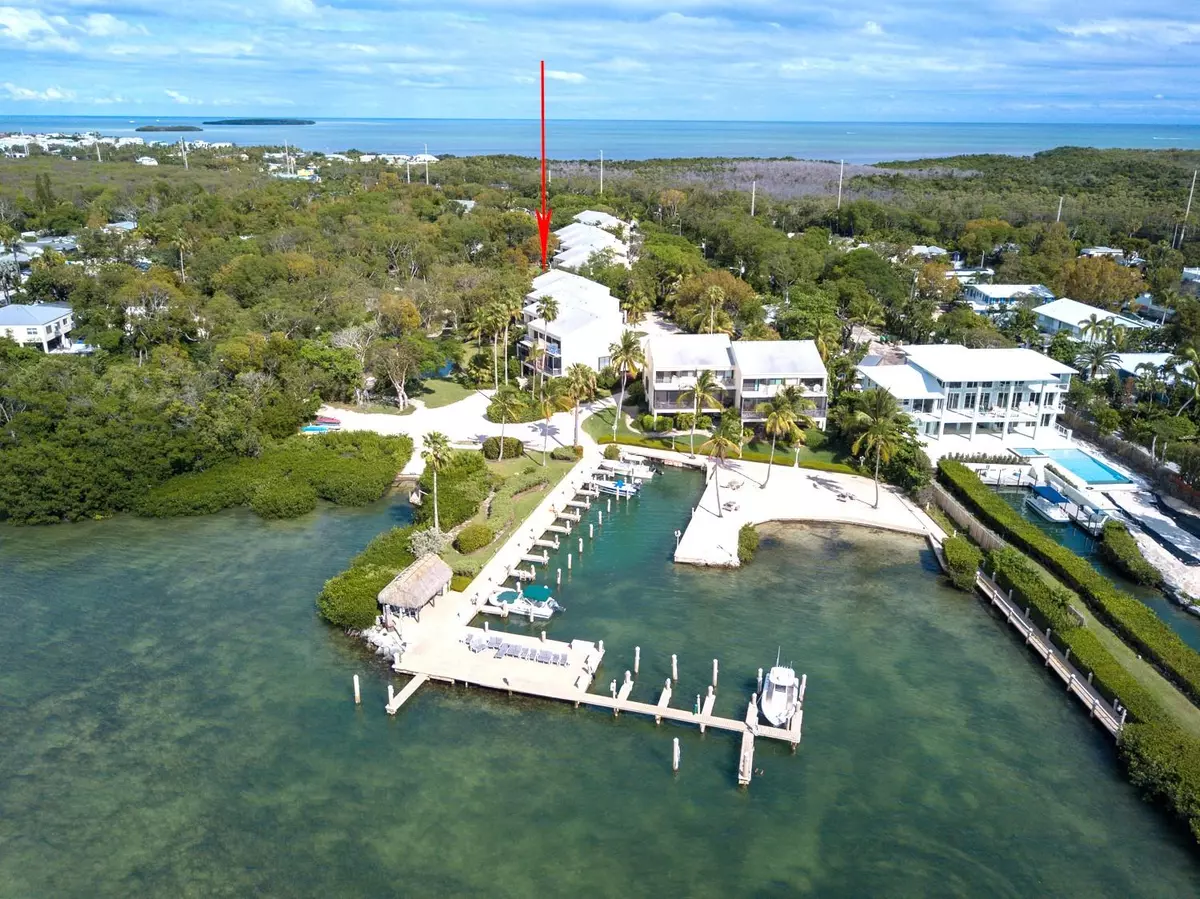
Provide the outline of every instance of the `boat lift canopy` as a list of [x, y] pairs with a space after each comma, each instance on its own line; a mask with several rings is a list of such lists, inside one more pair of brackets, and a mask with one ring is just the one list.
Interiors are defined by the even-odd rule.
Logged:
[[1048, 485], [1041, 485], [1033, 487], [1034, 493], [1043, 498], [1056, 505], [1070, 503], [1069, 499], [1052, 487]]

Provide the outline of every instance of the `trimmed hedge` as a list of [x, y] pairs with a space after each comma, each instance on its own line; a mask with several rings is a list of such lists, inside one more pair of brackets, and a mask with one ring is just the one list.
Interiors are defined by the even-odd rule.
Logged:
[[1112, 565], [1132, 580], [1138, 583], [1151, 586], [1161, 586], [1163, 581], [1161, 573], [1145, 559], [1137, 543], [1123, 523], [1109, 520], [1104, 527], [1100, 544], [1101, 555]]
[[556, 447], [550, 454], [551, 459], [558, 461], [577, 461], [582, 455], [583, 448], [580, 446], [569, 446], [567, 447]]
[[412, 440], [405, 435], [386, 437], [369, 432], [333, 432], [317, 436], [295, 436], [265, 448], [260, 457], [221, 463], [208, 470], [174, 477], [149, 492], [136, 507], [139, 515], [155, 517], [207, 514], [233, 507], [248, 505], [267, 518], [294, 517], [312, 510], [318, 497], [341, 505], [362, 505], [380, 499], [392, 485], [396, 475], [412, 456]]
[[1059, 544], [1051, 537], [1025, 519], [1011, 506], [979, 480], [975, 473], [960, 463], [944, 459], [939, 464], [939, 479], [961, 500], [971, 507], [984, 522], [995, 529], [1015, 546], [1030, 554], [1076, 591], [1098, 617], [1114, 629], [1135, 651], [1151, 660], [1161, 672], [1195, 702], [1200, 702], [1200, 654], [1185, 644], [1150, 608], [1117, 587], [1082, 558]]
[[960, 535], [947, 538], [941, 546], [949, 569], [949, 578], [956, 587], [964, 591], [973, 592], [976, 584], [976, 573], [983, 557], [979, 549], [966, 538]]
[[994, 570], [994, 579], [1030, 607], [1032, 616], [1041, 628], [1050, 626], [1054, 643], [1070, 649], [1076, 667], [1093, 675], [1093, 685], [1110, 700], [1117, 697], [1133, 718], [1124, 726], [1117, 746], [1129, 780], [1149, 797], [1166, 805], [1188, 825], [1195, 839], [1200, 840], [1200, 740], [1180, 729], [1171, 715], [1104, 646], [1087, 627], [1082, 627], [1068, 608], [1070, 593], [1048, 583], [1023, 554], [1013, 549], [1005, 548], [989, 552], [988, 563]]
[[[525, 444], [517, 438], [505, 436], [504, 441], [504, 459], [515, 459], [523, 455], [525, 451]], [[489, 460], [498, 460], [500, 455], [500, 438], [496, 436], [490, 436], [485, 439], [482, 446], [484, 457]]]
[[738, 539], [738, 559], [743, 564], [747, 564], [755, 557], [760, 541], [760, 537], [754, 525], [748, 523], [739, 528]]
[[508, 479], [493, 497], [488, 512], [488, 520], [493, 523], [493, 530], [499, 532], [508, 526], [515, 514], [516, 499], [519, 495], [538, 487], [549, 483], [549, 474], [541, 467]]
[[480, 522], [469, 525], [459, 532], [454, 544], [459, 553], [467, 555], [491, 543], [495, 535], [489, 526]]
[[645, 432], [664, 432], [672, 430], [676, 424], [670, 416], [656, 416], [651, 413], [647, 413], [638, 417], [637, 422], [640, 429]]

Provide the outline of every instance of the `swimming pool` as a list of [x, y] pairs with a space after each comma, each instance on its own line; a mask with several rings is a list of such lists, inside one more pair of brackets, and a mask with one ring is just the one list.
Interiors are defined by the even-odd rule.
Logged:
[[1023, 447], [1021, 448], [1010, 448], [1010, 451], [1019, 457], [1024, 458], [1028, 458], [1043, 457], [1045, 454], [1041, 451], [1035, 448], [1029, 447]]
[[1114, 469], [1079, 449], [1054, 449], [1042, 451], [1042, 454], [1091, 485], [1131, 484], [1131, 480]]

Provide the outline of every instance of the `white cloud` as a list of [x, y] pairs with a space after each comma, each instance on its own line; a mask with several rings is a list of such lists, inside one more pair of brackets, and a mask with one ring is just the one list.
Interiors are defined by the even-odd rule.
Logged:
[[0, 10], [0, 40], [6, 40], [18, 43], [29, 49], [40, 50], [59, 50], [71, 52], [78, 50], [78, 45], [73, 39], [65, 37], [59, 32], [59, 27], [68, 26], [67, 20], [59, 16], [48, 19], [36, 10], [2, 6]]
[[75, 92], [52, 86], [40, 91], [21, 87], [10, 82], [6, 82], [0, 85], [9, 99], [19, 101], [39, 101], [43, 102], [66, 101], [75, 99]]
[[204, 101], [199, 99], [195, 99], [185, 95], [178, 91], [168, 89], [163, 92], [174, 102], [183, 105], [202, 105]]
[[610, 71], [620, 73], [626, 73], [643, 71], [649, 68], [647, 64], [638, 60], [626, 57], [616, 57], [606, 62], [598, 64], [598, 67]]
[[106, 13], [94, 13], [87, 16], [77, 26], [90, 36], [97, 37], [114, 37], [130, 35], [144, 35], [149, 33], [144, 26], [131, 24]]
[[547, 70], [545, 74], [547, 79], [571, 83], [581, 83], [587, 80], [583, 74], [576, 72], [557, 70]]
[[864, 25], [862, 29], [863, 33], [875, 36], [884, 34], [884, 29], [877, 22], [869, 20]]

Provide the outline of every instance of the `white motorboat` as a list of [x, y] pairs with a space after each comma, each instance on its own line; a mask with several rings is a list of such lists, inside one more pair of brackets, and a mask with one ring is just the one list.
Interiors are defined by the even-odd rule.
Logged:
[[[487, 605], [502, 615], [515, 615], [536, 620], [546, 620], [551, 618], [556, 611], [563, 611], [563, 607], [557, 603], [551, 595], [549, 587], [535, 585], [525, 588], [516, 590], [505, 588], [498, 590], [488, 598]], [[490, 611], [486, 608], [482, 611]]]
[[652, 467], [639, 460], [605, 460], [600, 463], [602, 469], [635, 481], [640, 481], [652, 479], [656, 473]]
[[764, 682], [761, 700], [759, 704], [760, 711], [765, 719], [776, 727], [787, 727], [799, 706], [799, 694], [800, 682], [793, 668], [780, 665], [777, 654], [777, 664], [771, 668]]
[[1066, 523], [1070, 521], [1070, 517], [1064, 507], [1054, 500], [1063, 497], [1052, 488], [1044, 486], [1034, 487], [1034, 492], [1025, 498], [1025, 502], [1031, 509], [1043, 518], [1054, 523]]
[[637, 482], [632, 479], [628, 479], [621, 475], [613, 474], [611, 480], [601, 477], [594, 477], [593, 480], [597, 489], [601, 494], [620, 497], [630, 497], [636, 495], [640, 488]]

